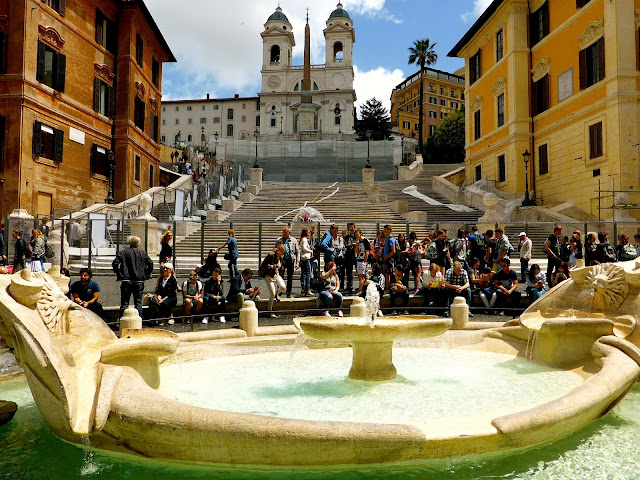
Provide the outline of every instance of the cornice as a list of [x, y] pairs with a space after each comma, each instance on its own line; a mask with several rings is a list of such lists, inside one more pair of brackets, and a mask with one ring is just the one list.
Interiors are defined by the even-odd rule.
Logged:
[[136, 95], [142, 99], [144, 99], [146, 93], [146, 89], [144, 85], [140, 82], [135, 82]]
[[107, 65], [95, 63], [94, 68], [95, 76], [101, 79], [112, 86], [115, 76], [111, 69]]
[[38, 32], [39, 40], [48, 45], [56, 51], [60, 52], [65, 42], [57, 31], [52, 27], [46, 27], [38, 24]]
[[550, 60], [547, 58], [543, 58], [537, 62], [531, 70], [532, 77], [532, 81], [536, 82], [538, 81], [550, 72]]
[[604, 20], [595, 20], [590, 22], [589, 22], [583, 31], [578, 37], [580, 41], [580, 49], [582, 50], [594, 43], [603, 36], [604, 24]]

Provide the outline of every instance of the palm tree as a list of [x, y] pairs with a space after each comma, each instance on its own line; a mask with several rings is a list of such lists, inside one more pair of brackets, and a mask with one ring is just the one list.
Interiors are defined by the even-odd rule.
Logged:
[[425, 67], [430, 66], [436, 63], [438, 57], [434, 50], [436, 43], [430, 44], [430, 40], [428, 38], [420, 40], [416, 40], [411, 48], [409, 47], [410, 54], [408, 64], [416, 64], [420, 67], [419, 114], [419, 125], [418, 140], [419, 150], [422, 154], [423, 148], [423, 86], [424, 88], [423, 81]]

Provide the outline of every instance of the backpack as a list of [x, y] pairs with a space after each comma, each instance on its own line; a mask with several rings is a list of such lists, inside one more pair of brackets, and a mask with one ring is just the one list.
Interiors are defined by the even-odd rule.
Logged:
[[609, 243], [602, 243], [601, 246], [602, 257], [601, 261], [604, 263], [617, 262], [617, 258], [615, 250], [613, 246]]
[[48, 258], [53, 258], [55, 255], [55, 253], [53, 249], [48, 242], [45, 241], [45, 257]]
[[439, 257], [437, 249], [435, 242], [431, 242], [433, 243], [430, 243], [427, 249], [425, 254], [425, 258], [429, 260], [435, 260]]
[[619, 260], [622, 261], [626, 261], [635, 259], [637, 256], [636, 248], [632, 245], [628, 243], [626, 243], [623, 247], [620, 253], [620, 256]]

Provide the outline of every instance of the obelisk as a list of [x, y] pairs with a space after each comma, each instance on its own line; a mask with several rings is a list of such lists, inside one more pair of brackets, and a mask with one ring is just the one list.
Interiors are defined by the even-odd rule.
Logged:
[[298, 132], [314, 132], [317, 130], [315, 121], [316, 109], [312, 101], [311, 67], [310, 60], [310, 30], [308, 12], [307, 8], [307, 14], [305, 30], [304, 64], [303, 77], [303, 83], [301, 95], [301, 101], [298, 112]]

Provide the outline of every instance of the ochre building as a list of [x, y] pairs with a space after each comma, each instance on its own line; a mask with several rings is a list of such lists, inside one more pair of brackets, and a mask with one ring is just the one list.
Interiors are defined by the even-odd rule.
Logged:
[[[444, 118], [464, 106], [464, 96], [465, 82], [463, 76], [426, 67], [423, 79], [423, 140], [433, 134]], [[398, 133], [406, 137], [418, 138], [419, 124], [419, 114], [420, 70], [407, 78], [393, 89], [391, 96], [391, 117], [392, 125], [397, 126]]]
[[[598, 217], [598, 204], [609, 207], [612, 198], [598, 198], [598, 185], [603, 190], [612, 190], [614, 181], [616, 189], [630, 192], [631, 203], [640, 204], [640, 166], [639, 155], [640, 133], [640, 51], [638, 41], [640, 0], [494, 0], [448, 55], [465, 58], [466, 98], [466, 179], [468, 184], [482, 178], [495, 181], [499, 190], [522, 194], [525, 190], [525, 165], [523, 153], [529, 152], [528, 177], [530, 195], [537, 203], [547, 205], [570, 202], [594, 217]], [[628, 212], [637, 217], [640, 210], [634, 209]]]
[[[142, 0], [0, 0], [0, 198], [0, 207], [3, 215], [21, 207], [33, 214], [50, 215], [55, 207], [77, 209], [106, 200], [118, 202], [158, 184], [162, 63], [176, 60]], [[110, 190], [110, 172], [112, 163], [114, 181]]]

